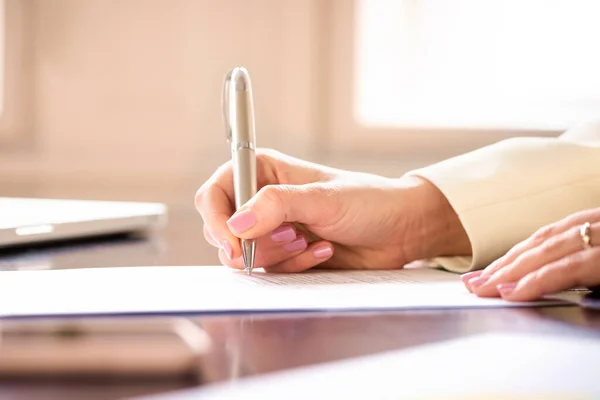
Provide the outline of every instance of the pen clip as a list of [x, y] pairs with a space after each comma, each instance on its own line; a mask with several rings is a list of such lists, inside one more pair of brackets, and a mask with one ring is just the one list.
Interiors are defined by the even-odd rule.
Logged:
[[222, 96], [221, 100], [222, 106], [222, 111], [225, 127], [225, 135], [228, 142], [231, 143], [232, 138], [232, 134], [231, 125], [229, 117], [229, 94], [232, 75], [233, 70], [227, 74], [224, 82]]

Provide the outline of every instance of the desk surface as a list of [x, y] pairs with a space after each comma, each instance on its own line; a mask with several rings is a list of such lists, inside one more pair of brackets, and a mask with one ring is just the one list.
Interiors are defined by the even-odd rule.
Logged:
[[[600, 336], [600, 311], [571, 307], [553, 307], [537, 309], [506, 309], [394, 312], [359, 314], [313, 314], [291, 315], [206, 317], [194, 319], [203, 325], [213, 340], [213, 348], [206, 359], [204, 375], [207, 382], [220, 382], [234, 380], [240, 377], [408, 347], [485, 332], [537, 332], [576, 336]], [[191, 186], [145, 191], [138, 188], [93, 188], [53, 185], [47, 182], [7, 183], [2, 182], [3, 195], [93, 198], [103, 199], [164, 201], [171, 207], [170, 223], [159, 236], [147, 239], [116, 237], [28, 249], [0, 251], [0, 269], [65, 268], [164, 265], [197, 265], [218, 263], [215, 250], [204, 242], [202, 234], [202, 222], [193, 209], [192, 199], [195, 188]], [[143, 394], [158, 393], [185, 387], [184, 383], [147, 383], [110, 385], [87, 383], [70, 384], [25, 382], [27, 383], [0, 383], [0, 399], [63, 399], [67, 398], [114, 399]]]

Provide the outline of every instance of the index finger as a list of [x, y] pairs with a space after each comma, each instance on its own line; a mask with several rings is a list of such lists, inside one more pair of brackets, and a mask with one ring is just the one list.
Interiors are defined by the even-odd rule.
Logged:
[[241, 251], [239, 239], [232, 234], [227, 225], [227, 221], [235, 211], [234, 202], [232, 163], [228, 162], [219, 167], [215, 172], [197, 191], [195, 197], [195, 205], [203, 220], [212, 236], [231, 259], [241, 256]]
[[510, 301], [530, 301], [538, 299], [545, 295], [554, 294], [561, 291], [573, 288], [579, 285], [584, 286], [594, 286], [600, 284], [600, 270], [596, 268], [600, 259], [600, 248], [592, 248], [592, 249], [575, 253], [547, 265], [537, 270], [530, 273], [517, 282], [504, 284], [500, 284], [498, 289], [503, 298]]

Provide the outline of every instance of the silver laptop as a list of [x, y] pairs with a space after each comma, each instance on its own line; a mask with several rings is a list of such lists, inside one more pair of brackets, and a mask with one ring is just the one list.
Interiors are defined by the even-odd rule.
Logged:
[[166, 223], [167, 207], [161, 203], [102, 201], [30, 198], [0, 197], [0, 248], [4, 247], [42, 242], [99, 236], [124, 233], [147, 232], [161, 227]]

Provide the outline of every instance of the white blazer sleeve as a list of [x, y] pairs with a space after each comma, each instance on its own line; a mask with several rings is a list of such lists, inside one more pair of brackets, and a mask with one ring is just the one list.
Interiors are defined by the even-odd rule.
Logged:
[[460, 273], [483, 268], [506, 253], [512, 246], [525, 239], [541, 227], [583, 209], [600, 207], [600, 122], [576, 126], [557, 138], [513, 138], [408, 173], [424, 178], [436, 185], [447, 198], [457, 213], [470, 240], [473, 256], [465, 257], [439, 257], [432, 261], [446, 269]]

